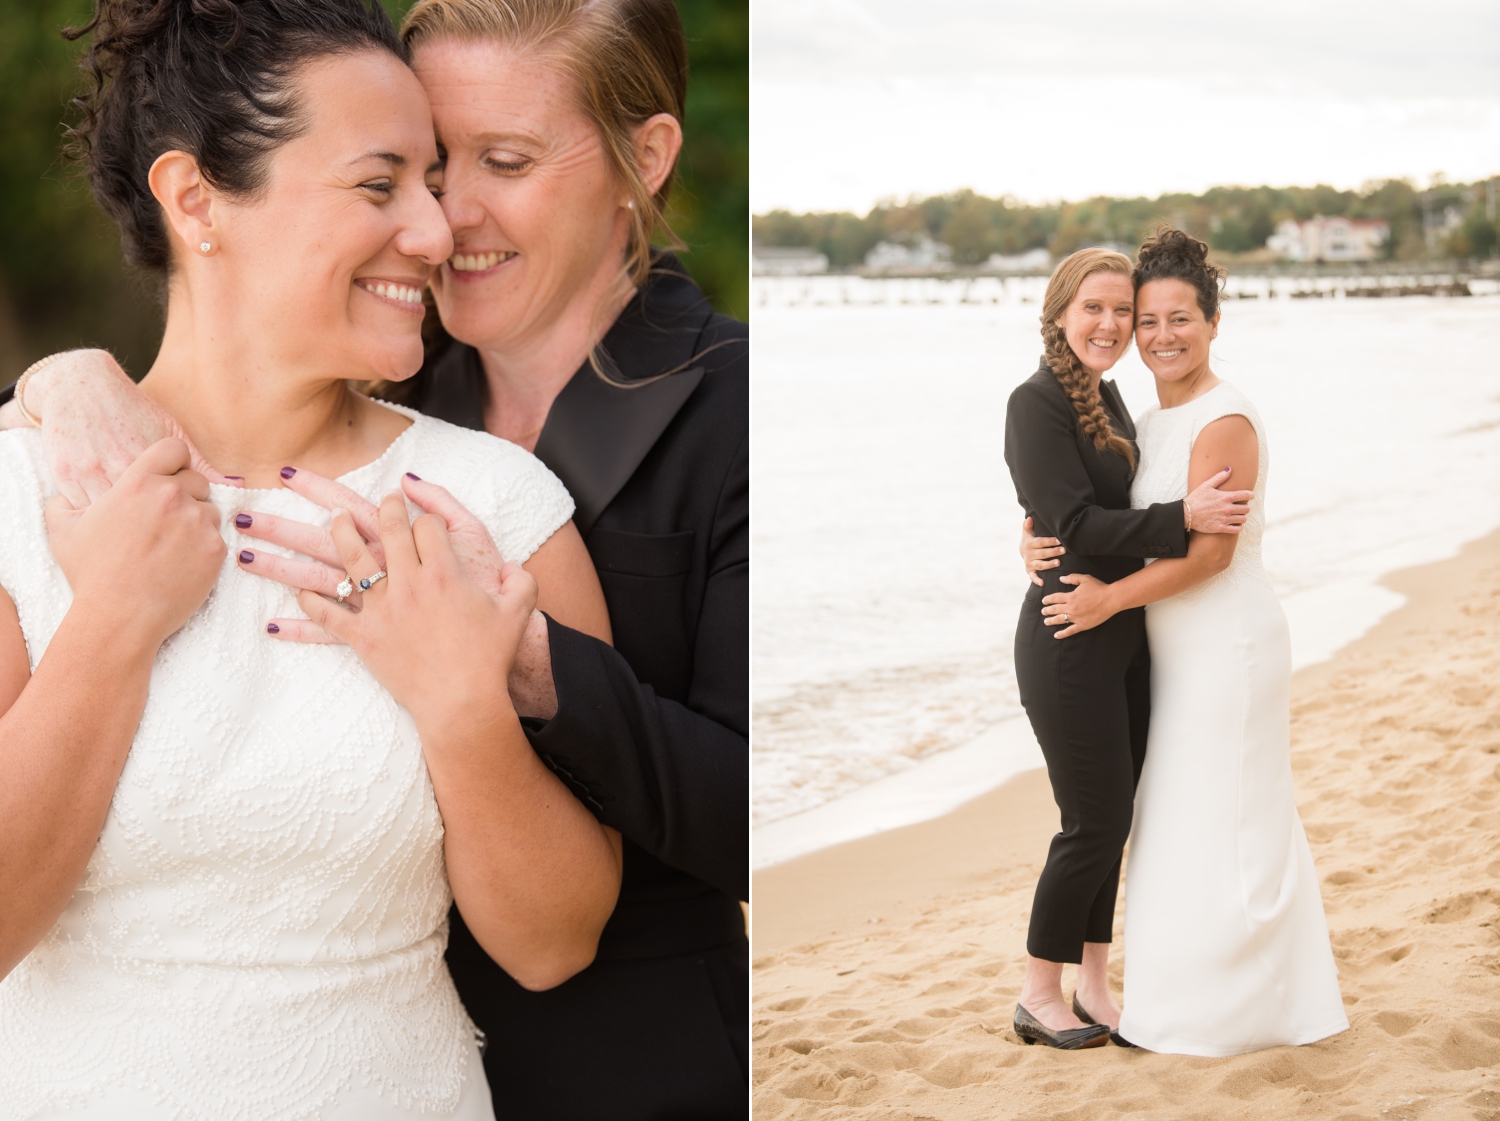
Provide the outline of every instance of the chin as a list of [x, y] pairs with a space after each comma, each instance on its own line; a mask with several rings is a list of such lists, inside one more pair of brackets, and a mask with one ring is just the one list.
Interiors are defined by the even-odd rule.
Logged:
[[420, 370], [424, 357], [421, 343], [419, 338], [414, 345], [404, 345], [384, 353], [365, 355], [367, 361], [360, 363], [367, 371], [354, 380], [400, 382], [411, 379]]
[[439, 304], [439, 314], [444, 329], [455, 340], [466, 345], [478, 347], [504, 334], [494, 313], [493, 303], [478, 300], [464, 301], [456, 307], [452, 300]]

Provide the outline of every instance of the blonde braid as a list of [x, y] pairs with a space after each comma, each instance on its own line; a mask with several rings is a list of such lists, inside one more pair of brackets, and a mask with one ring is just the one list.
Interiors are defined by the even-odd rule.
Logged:
[[1100, 394], [1089, 373], [1070, 346], [1062, 329], [1050, 323], [1044, 323], [1042, 331], [1047, 363], [1072, 404], [1079, 418], [1079, 425], [1100, 453], [1107, 448], [1124, 457], [1134, 470], [1136, 464], [1134, 448], [1128, 440], [1114, 433]]

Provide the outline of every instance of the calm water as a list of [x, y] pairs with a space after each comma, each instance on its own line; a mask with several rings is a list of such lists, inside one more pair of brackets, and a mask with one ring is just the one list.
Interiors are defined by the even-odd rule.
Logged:
[[[832, 277], [807, 280], [758, 279], [754, 292], [754, 782], [757, 825], [809, 809], [965, 743], [1019, 710], [1011, 654], [1015, 617], [1026, 585], [1016, 553], [1020, 513], [1003, 459], [1003, 415], [1010, 390], [1035, 370], [1040, 351], [1036, 318], [1043, 281], [867, 281]], [[1397, 602], [1371, 585], [1382, 573], [1446, 556], [1500, 524], [1500, 294], [1465, 299], [1315, 300], [1268, 299], [1227, 301], [1213, 368], [1258, 403], [1271, 444], [1265, 561], [1290, 616], [1297, 664], [1324, 659]], [[1151, 377], [1132, 351], [1112, 372], [1135, 414], [1156, 401]]]

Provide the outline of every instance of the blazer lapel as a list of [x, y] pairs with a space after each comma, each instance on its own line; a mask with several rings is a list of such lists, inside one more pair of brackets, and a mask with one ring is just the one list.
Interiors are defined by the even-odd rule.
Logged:
[[598, 517], [621, 490], [705, 375], [701, 366], [631, 388], [621, 388], [602, 380], [587, 363], [570, 380], [553, 404], [534, 452], [561, 480], [573, 496], [576, 506], [574, 522], [586, 537]]
[[[606, 334], [600, 351], [613, 379], [626, 383], [624, 388], [603, 380], [586, 361], [554, 400], [534, 452], [564, 483], [576, 502], [575, 523], [585, 537], [600, 514], [620, 492], [704, 376], [703, 366], [693, 366], [699, 337], [713, 313], [707, 300], [670, 253], [658, 257], [651, 278]], [[480, 357], [472, 347], [454, 342], [433, 361], [420, 405], [423, 412], [463, 426], [483, 431], [488, 388]]]

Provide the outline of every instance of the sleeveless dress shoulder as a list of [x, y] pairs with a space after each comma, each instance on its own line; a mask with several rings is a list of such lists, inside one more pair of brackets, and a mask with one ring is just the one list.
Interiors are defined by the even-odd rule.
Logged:
[[1347, 1027], [1312, 856], [1296, 809], [1289, 752], [1290, 646], [1285, 616], [1260, 561], [1269, 452], [1263, 423], [1251, 402], [1234, 386], [1224, 383], [1177, 409], [1149, 409], [1137, 420], [1141, 465], [1132, 487], [1133, 507], [1185, 498], [1192, 447], [1205, 426], [1227, 415], [1245, 416], [1256, 432], [1260, 464], [1249, 514], [1229, 568], [1204, 583], [1145, 609], [1152, 663], [1151, 716], [1147, 753], [1137, 792], [1126, 876], [1124, 1010], [1119, 1032], [1148, 1050], [1203, 1056], [1228, 1056], [1273, 1046], [1314, 1042]]
[[[0, 1120], [109, 1118], [113, 1121], [403, 1121], [416, 1117], [493, 1121], [473, 1026], [443, 962], [451, 897], [443, 859], [443, 828], [414, 721], [346, 647], [281, 643], [263, 634], [266, 619], [301, 615], [291, 590], [239, 569], [234, 514], [250, 509], [325, 525], [330, 513], [290, 491], [211, 488], [230, 551], [215, 587], [195, 615], [161, 647], [152, 672], [148, 700], [95, 851], [77, 889], [55, 927], [0, 984]], [[413, 421], [379, 458], [340, 480], [375, 503], [409, 471], [444, 486], [484, 521], [507, 560], [523, 561], [572, 515], [573, 502], [560, 482], [528, 452], [495, 438], [400, 409]], [[35, 430], [0, 433], [0, 582], [16, 604], [33, 669], [72, 602], [71, 592], [48, 547], [42, 509], [56, 491]]]

